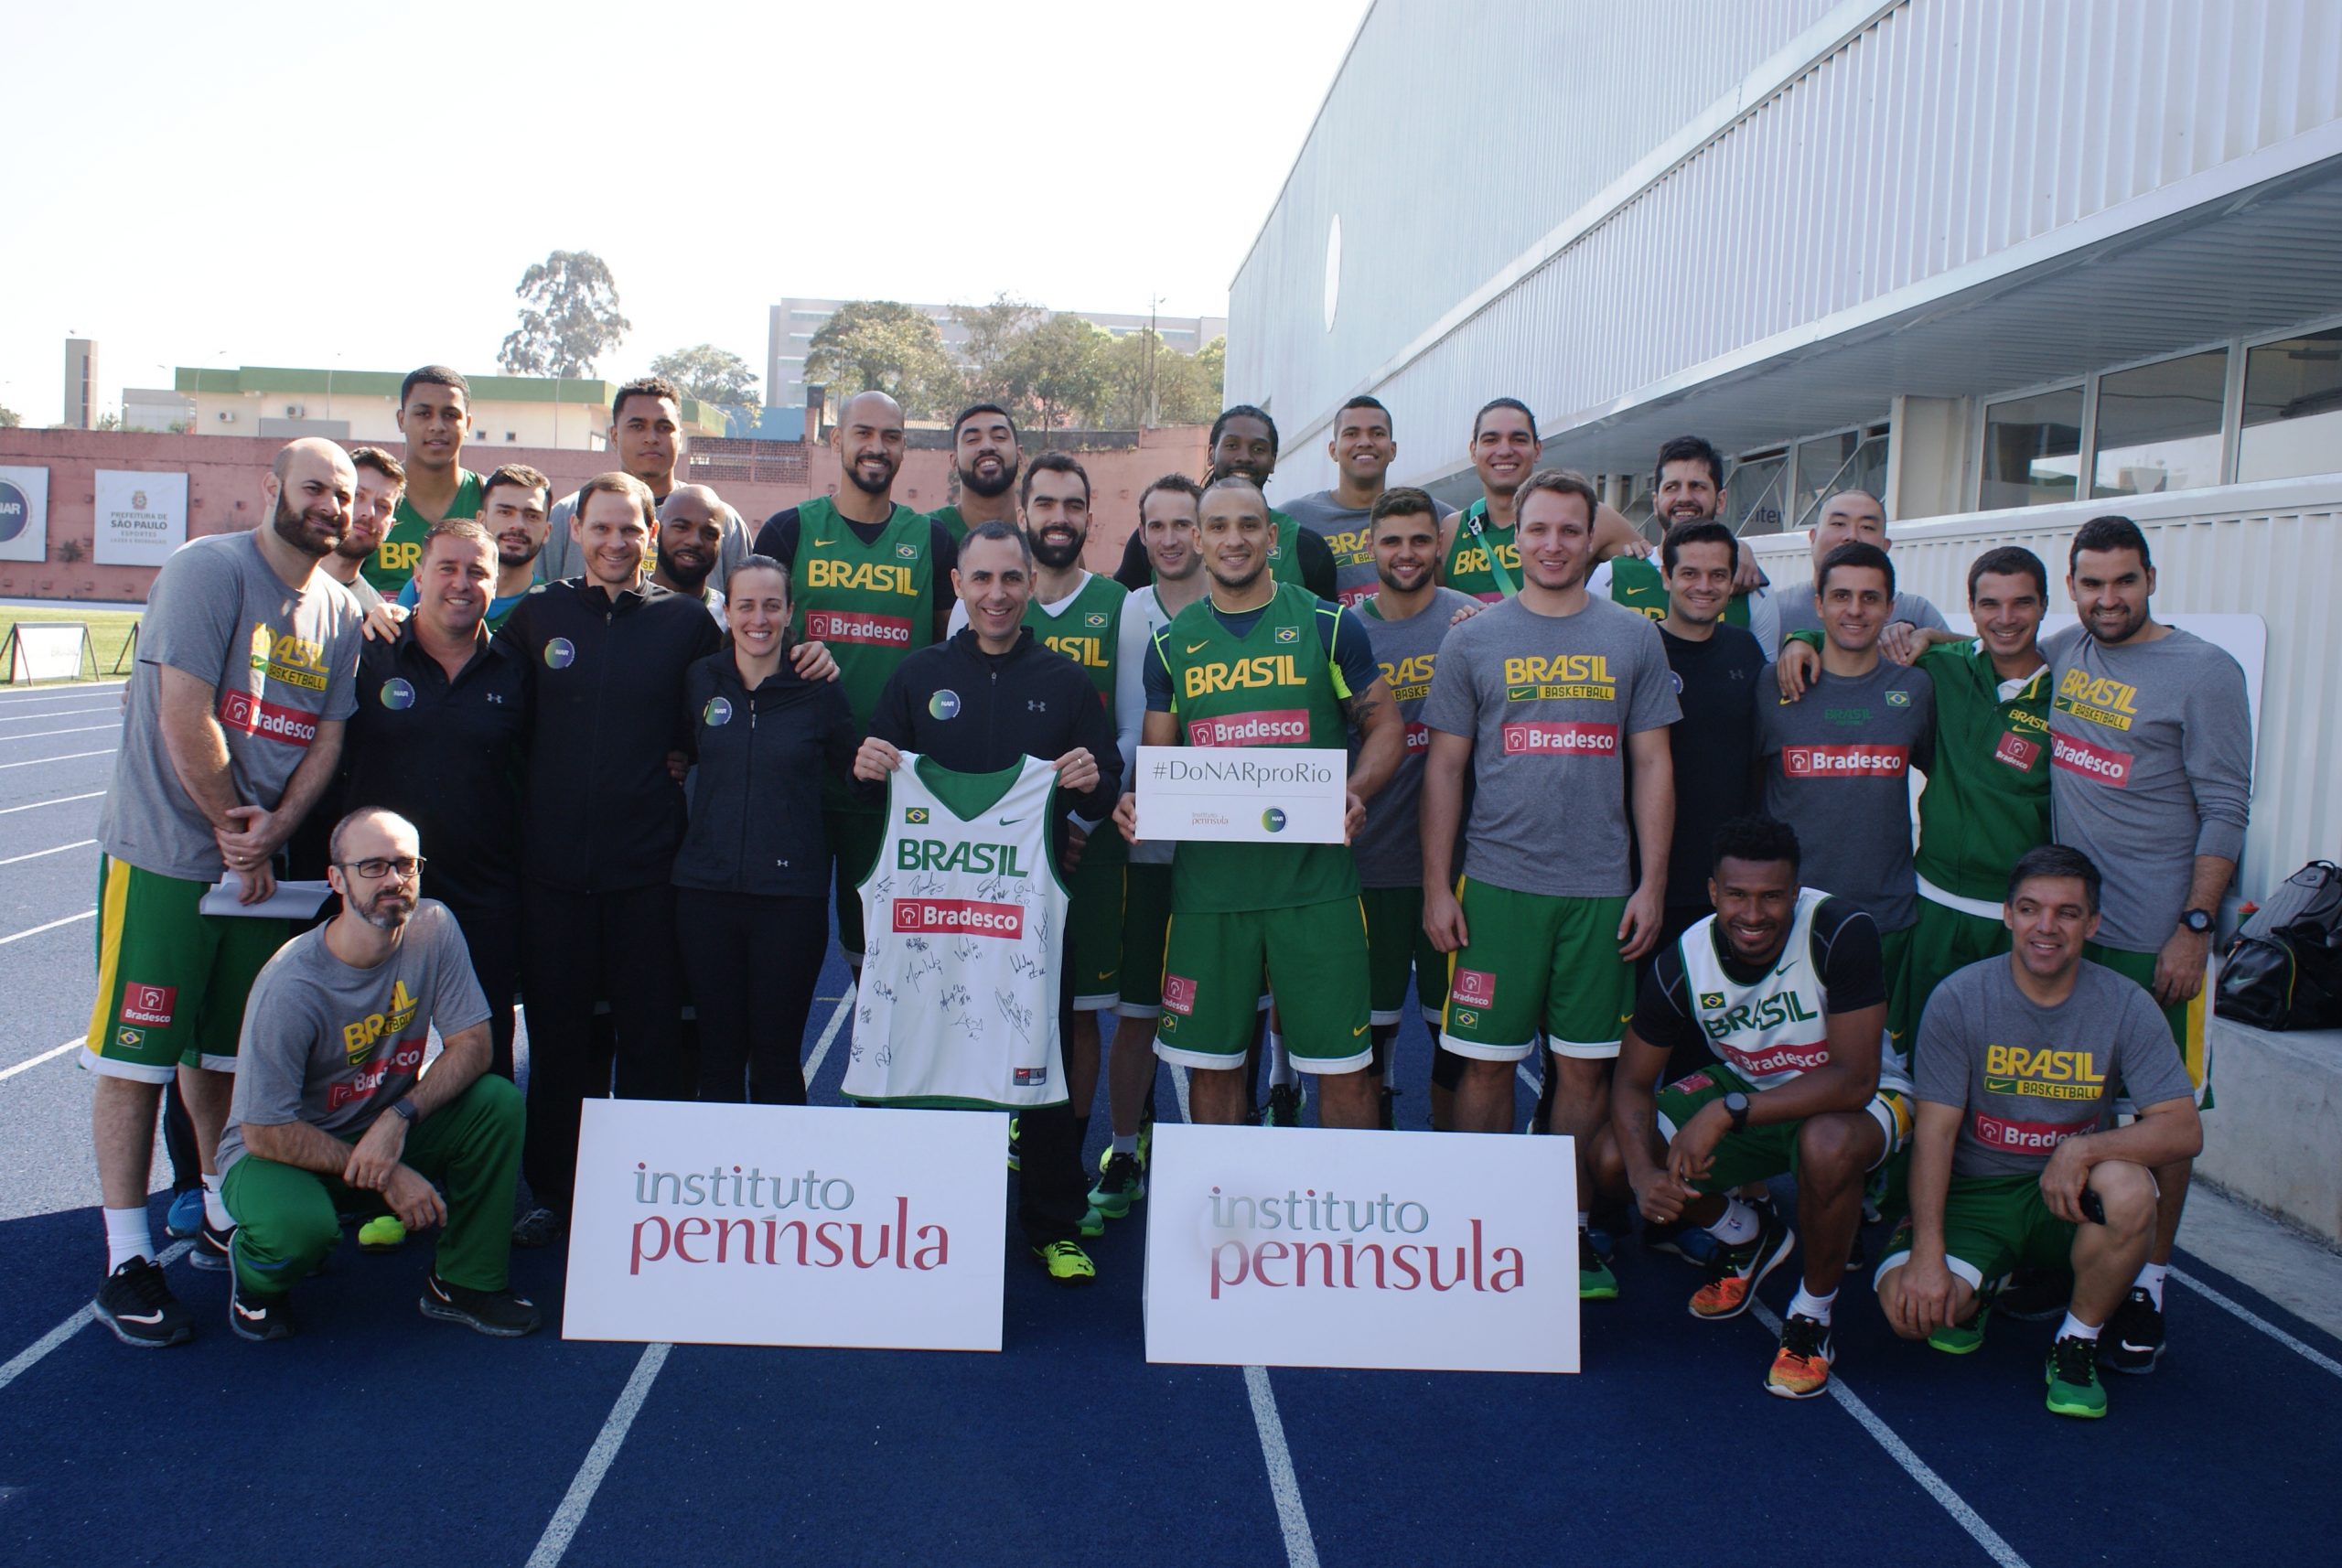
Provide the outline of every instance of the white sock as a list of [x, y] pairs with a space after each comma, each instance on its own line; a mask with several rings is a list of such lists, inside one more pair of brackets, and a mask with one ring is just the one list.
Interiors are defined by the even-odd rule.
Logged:
[[220, 1177], [214, 1174], [206, 1173], [201, 1176], [204, 1197], [204, 1204], [207, 1221], [215, 1230], [225, 1230], [232, 1228], [235, 1222], [226, 1208], [221, 1195]]
[[1264, 1049], [1268, 1052], [1268, 1078], [1272, 1086], [1298, 1087], [1299, 1075], [1278, 1031], [1270, 1030], [1266, 1032]]
[[2101, 1326], [2085, 1325], [2069, 1311], [2066, 1315], [2057, 1335], [2057, 1338], [2074, 1337], [2094, 1342], [2100, 1337]]
[[1114, 1134], [1112, 1139], [1110, 1153], [1113, 1155], [1130, 1155], [1134, 1156], [1137, 1144], [1137, 1135], [1133, 1133], [1129, 1135]]
[[1576, 1227], [1579, 1231], [1584, 1232], [1589, 1230], [1589, 1210], [1578, 1210], [1575, 1214]]
[[147, 1210], [143, 1205], [135, 1208], [102, 1209], [108, 1246], [108, 1273], [112, 1273], [131, 1259], [144, 1257], [151, 1260], [155, 1255]]
[[2157, 1311], [2163, 1310], [2165, 1283], [2168, 1266], [2148, 1262], [2142, 1267], [2134, 1282], [2136, 1287], [2145, 1290], [2152, 1299]]
[[1724, 1246], [1740, 1246], [1755, 1239], [1760, 1233], [1761, 1224], [1754, 1207], [1737, 1197], [1729, 1197], [1724, 1215], [1704, 1228]]
[[1831, 1323], [1832, 1307], [1838, 1293], [1834, 1290], [1825, 1296], [1815, 1296], [1800, 1284], [1789, 1307], [1789, 1316], [1802, 1316], [1826, 1326]]

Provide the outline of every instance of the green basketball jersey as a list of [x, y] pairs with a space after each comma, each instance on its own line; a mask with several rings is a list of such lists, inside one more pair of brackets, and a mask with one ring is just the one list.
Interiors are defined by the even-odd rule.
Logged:
[[898, 503], [875, 542], [866, 545], [824, 496], [799, 507], [799, 538], [793, 569], [793, 638], [823, 641], [839, 664], [842, 685], [857, 725], [865, 729], [887, 678], [909, 652], [932, 641], [935, 588], [929, 542], [932, 532], [926, 517]]
[[[386, 599], [395, 601], [419, 564], [423, 542], [433, 524], [413, 507], [403, 493], [382, 540], [360, 568], [362, 575]], [[445, 521], [478, 518], [484, 499], [482, 476], [461, 468], [456, 494], [446, 513]]]
[[[1621, 555], [1610, 560], [1609, 593], [1612, 600], [1655, 621], [1664, 619], [1669, 610], [1669, 598], [1661, 571], [1648, 559]], [[1746, 596], [1736, 593], [1728, 598], [1722, 619], [1724, 624], [1746, 628], [1749, 622]]]
[[[1330, 618], [1330, 633], [1338, 635], [1340, 611], [1296, 584], [1283, 584], [1244, 636], [1233, 635], [1215, 612], [1209, 596], [1184, 609], [1154, 640], [1167, 674], [1182, 744], [1193, 746], [1344, 748], [1348, 739], [1342, 701], [1348, 695], [1318, 618]], [[1357, 895], [1359, 883], [1348, 845], [1187, 843], [1179, 843], [1174, 858], [1174, 913], [1253, 911], [1316, 903]]]
[[[1023, 621], [1039, 641], [1073, 660], [1091, 681], [1112, 725], [1118, 671], [1116, 667], [1122, 616], [1128, 593], [1118, 582], [1094, 572], [1059, 614], [1050, 615], [1037, 595], [1028, 604]], [[1090, 837], [1083, 853], [1085, 861], [1094, 857], [1102, 863], [1119, 863], [1126, 858], [1127, 843], [1111, 824], [1103, 824]]]
[[949, 505], [926, 514], [928, 521], [943, 524], [956, 544], [963, 542], [969, 531], [969, 526], [956, 505]]
[[1268, 564], [1272, 577], [1280, 583], [1303, 584], [1298, 542], [1299, 526], [1295, 519], [1285, 512], [1271, 508], [1268, 515], [1273, 536], [1270, 545]]
[[1515, 528], [1498, 528], [1487, 523], [1487, 504], [1485, 499], [1477, 500], [1456, 519], [1455, 529], [1441, 576], [1444, 585], [1492, 604], [1511, 596], [1517, 592], [1520, 566]]

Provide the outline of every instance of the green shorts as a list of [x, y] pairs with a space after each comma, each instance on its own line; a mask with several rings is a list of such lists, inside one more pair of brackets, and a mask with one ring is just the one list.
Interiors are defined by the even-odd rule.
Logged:
[[[2036, 1176], [2019, 1175], [1988, 1177], [1954, 1176], [1950, 1178], [1942, 1220], [1946, 1259], [1950, 1271], [1977, 1290], [2019, 1267], [2061, 1272], [2069, 1266], [2076, 1227], [2049, 1212]], [[1875, 1281], [1909, 1262], [1913, 1224], [1907, 1217], [1896, 1230], [1875, 1274]]]
[[1890, 1038], [1886, 1045], [1907, 1065], [1915, 1041], [1918, 1010], [1905, 982], [1912, 933], [1908, 927], [1903, 930], [1881, 933], [1882, 969], [1888, 993], [1887, 1027]]
[[[1803, 1122], [1787, 1122], [1728, 1133], [1716, 1144], [1711, 1173], [1694, 1186], [1703, 1193], [1726, 1192], [1742, 1186], [1797, 1172], [1799, 1164], [1799, 1133]], [[1656, 1099], [1660, 1137], [1668, 1142], [1705, 1104], [1730, 1092], [1753, 1093], [1756, 1090], [1729, 1068], [1717, 1063], [1660, 1089]], [[1907, 1144], [1914, 1113], [1909, 1099], [1898, 1090], [1880, 1090], [1864, 1109], [1884, 1133], [1881, 1155], [1865, 1168], [1877, 1171], [1897, 1156]]]
[[864, 951], [864, 925], [859, 885], [871, 869], [885, 836], [885, 818], [881, 811], [825, 808], [822, 815], [834, 865], [837, 938], [842, 952], [858, 965]]
[[1373, 1058], [1369, 1019], [1367, 934], [1361, 904], [1356, 897], [1262, 911], [1179, 914], [1168, 925], [1156, 1055], [1175, 1065], [1210, 1070], [1240, 1065], [1254, 1036], [1263, 976], [1277, 998], [1283, 1041], [1296, 1069], [1310, 1073], [1345, 1072], [1367, 1066]]
[[1517, 1061], [1530, 1058], [1541, 1030], [1554, 1054], [1589, 1059], [1615, 1058], [1634, 1005], [1634, 966], [1619, 955], [1617, 931], [1628, 901], [1625, 897], [1570, 898], [1514, 891], [1465, 878], [1459, 882], [1458, 895], [1470, 940], [1452, 956], [1440, 1044], [1457, 1056], [1485, 1060]]
[[1360, 897], [1365, 914], [1369, 948], [1370, 1023], [1377, 1027], [1400, 1024], [1412, 970], [1423, 1019], [1435, 1026], [1439, 1022], [1445, 995], [1447, 958], [1433, 947], [1423, 927], [1421, 887], [1363, 888]]
[[209, 884], [164, 876], [102, 856], [98, 895], [96, 997], [82, 1058], [85, 1066], [104, 1075], [159, 1084], [172, 1079], [180, 1065], [233, 1071], [246, 997], [260, 970], [291, 935], [285, 919], [206, 916], [197, 909]]
[[1901, 996], [1905, 1014], [1915, 1031], [1901, 1043], [1914, 1047], [1926, 1004], [1937, 986], [1956, 971], [1981, 961], [2007, 954], [2013, 946], [2010, 930], [1997, 915], [1988, 918], [1934, 901], [1922, 894], [1917, 902], [1918, 917], [1907, 938], [1904, 973], [1898, 978], [1889, 972], [1890, 991]]
[[[2211, 989], [2209, 983], [2187, 1002], [2161, 1009], [2197, 1096], [2198, 1110], [2213, 1109], [2210, 1049], [2207, 1015]], [[2158, 955], [2104, 948], [2093, 942], [2084, 944], [2085, 959], [2112, 970], [2152, 992]], [[2128, 1116], [2137, 1109], [2126, 1097], [2118, 1100], [2117, 1113]]]
[[[1071, 961], [1074, 967], [1074, 1010], [1086, 1013], [1114, 1009], [1121, 994], [1127, 862], [1118, 855], [1093, 857], [1085, 853], [1067, 882], [1070, 898], [1068, 914], [1071, 935]], [[1118, 832], [1111, 823], [1101, 823], [1100, 832], [1112, 834]]]
[[1121, 944], [1119, 1013], [1125, 1017], [1155, 1018], [1160, 1012], [1164, 947], [1171, 907], [1172, 866], [1168, 864], [1133, 862], [1126, 865]]

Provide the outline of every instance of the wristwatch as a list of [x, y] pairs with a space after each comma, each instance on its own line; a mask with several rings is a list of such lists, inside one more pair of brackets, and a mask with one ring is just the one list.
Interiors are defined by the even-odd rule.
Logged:
[[411, 1126], [419, 1122], [419, 1111], [411, 1098], [407, 1097], [393, 1102], [389, 1109]]
[[2181, 920], [2182, 925], [2188, 930], [2200, 935], [2208, 933], [2212, 929], [2214, 921], [2211, 914], [2204, 909], [2191, 908], [2184, 911]]
[[1721, 1102], [1730, 1117], [1733, 1132], [1746, 1132], [1750, 1108], [1750, 1101], [1745, 1094], [1735, 1091], [1724, 1096]]

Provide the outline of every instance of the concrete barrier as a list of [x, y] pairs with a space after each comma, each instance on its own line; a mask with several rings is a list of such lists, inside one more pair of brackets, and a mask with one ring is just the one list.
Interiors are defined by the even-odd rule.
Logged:
[[2206, 1144], [2195, 1168], [2197, 1178], [2321, 1237], [2331, 1245], [2342, 1246], [2342, 1030], [2267, 1033], [2214, 1016], [2210, 1022], [2216, 1108], [2205, 1117]]

